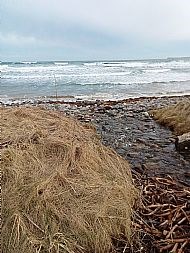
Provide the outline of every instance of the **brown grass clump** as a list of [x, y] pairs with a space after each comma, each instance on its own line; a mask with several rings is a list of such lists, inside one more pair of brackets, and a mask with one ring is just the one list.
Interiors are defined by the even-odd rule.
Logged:
[[1, 142], [2, 156], [2, 195], [3, 199], [2, 208], [2, 253], [44, 253], [48, 252], [55, 253], [65, 252], [69, 253], [86, 252], [116, 252], [116, 245], [123, 243], [124, 245], [129, 240], [131, 233], [130, 227], [131, 223], [132, 207], [137, 196], [137, 192], [132, 183], [130, 168], [127, 162], [110, 149], [101, 144], [93, 128], [66, 117], [58, 113], [37, 108], [14, 108], [8, 109], [0, 108], [1, 115], [0, 119], [2, 132]]
[[167, 126], [173, 130], [177, 135], [179, 135], [190, 132], [190, 101], [183, 101], [185, 102], [180, 102], [174, 106], [164, 108], [152, 111], [151, 112], [156, 120], [160, 123]]

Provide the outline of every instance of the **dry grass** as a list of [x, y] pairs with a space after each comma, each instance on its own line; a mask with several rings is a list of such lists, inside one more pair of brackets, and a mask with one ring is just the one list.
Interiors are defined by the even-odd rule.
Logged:
[[61, 114], [37, 108], [16, 108], [6, 109], [0, 108], [1, 116], [0, 120], [2, 132], [1, 138], [2, 160], [2, 195], [3, 199], [2, 210], [2, 253], [44, 253], [49, 252], [54, 253], [100, 252], [98, 253], [116, 252], [116, 246], [118, 242], [127, 243], [130, 238], [131, 232], [130, 227], [131, 223], [132, 207], [137, 197], [137, 192], [132, 183], [130, 168], [127, 162], [119, 156], [111, 149], [107, 148], [101, 144], [93, 128], [61, 115]]
[[180, 135], [185, 133], [190, 132], [190, 101], [186, 101], [182, 102], [179, 102], [177, 105], [160, 109], [159, 110], [155, 110], [151, 112], [156, 120], [161, 124], [165, 125], [172, 129], [177, 135]]

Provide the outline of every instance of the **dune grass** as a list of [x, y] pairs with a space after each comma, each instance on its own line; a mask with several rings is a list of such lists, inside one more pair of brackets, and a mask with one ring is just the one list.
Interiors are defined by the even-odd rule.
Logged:
[[160, 109], [151, 111], [151, 113], [158, 123], [168, 126], [171, 130], [173, 130], [175, 134], [179, 135], [190, 132], [190, 100], [186, 101], [180, 102], [179, 103], [173, 106], [167, 107]]
[[129, 165], [126, 161], [116, 154], [113, 150], [102, 145], [93, 127], [84, 125], [73, 119], [64, 116], [60, 113], [37, 108], [0, 108], [1, 117], [0, 121], [2, 131], [1, 135], [2, 159], [1, 165], [2, 169], [2, 239], [1, 244], [3, 253], [44, 253], [48, 252], [55, 253], [65, 252], [70, 253], [94, 252], [101, 253], [116, 252], [118, 245], [130, 242], [132, 208], [138, 195], [137, 191], [133, 185]]

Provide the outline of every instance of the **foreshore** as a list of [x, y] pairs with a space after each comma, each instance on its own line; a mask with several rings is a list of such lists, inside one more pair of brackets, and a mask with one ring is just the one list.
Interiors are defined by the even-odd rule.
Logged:
[[149, 111], [153, 109], [164, 108], [162, 107], [173, 105], [181, 101], [189, 101], [190, 96], [184, 96], [160, 97], [153, 97], [129, 99], [118, 101], [103, 101], [99, 100], [95, 101], [82, 101], [70, 102], [58, 101], [40, 102], [32, 104], [13, 105], [16, 106], [41, 106], [48, 109], [53, 109], [61, 111], [66, 115], [72, 116], [83, 122], [94, 124], [105, 145], [113, 147], [115, 151], [130, 162], [132, 166], [132, 170], [137, 170], [143, 173], [147, 172], [149, 176], [158, 175], [169, 175], [173, 176], [178, 180], [189, 185], [190, 185], [190, 174], [189, 170], [190, 166], [190, 161], [187, 160], [175, 150], [175, 136], [170, 130], [156, 123], [153, 118], [149, 115]]
[[[141, 201], [144, 203], [135, 209], [136, 213], [133, 223], [134, 237], [137, 236], [137, 241], [125, 252], [148, 252], [152, 253], [161, 252], [167, 252], [168, 247], [174, 253], [178, 249], [184, 252], [190, 249], [190, 242], [188, 238], [189, 230], [189, 223], [186, 219], [190, 214], [186, 204], [189, 198], [190, 180], [190, 160], [180, 154], [176, 151], [175, 144], [176, 137], [171, 130], [158, 124], [151, 116], [151, 110], [165, 107], [176, 104], [181, 101], [190, 101], [190, 95], [183, 97], [142, 98], [139, 99], [97, 103], [85, 102], [77, 104], [66, 104], [68, 105], [55, 104], [55, 108], [67, 115], [72, 116], [83, 122], [92, 123], [96, 126], [98, 132], [104, 144], [113, 148], [119, 154], [131, 164], [131, 170], [135, 186], [141, 190]], [[46, 105], [45, 107], [51, 108], [53, 105]], [[170, 238], [178, 238], [176, 241]], [[177, 240], [182, 240], [179, 244]]]
[[175, 135], [168, 129], [156, 123], [149, 113], [149, 110], [161, 108], [175, 104], [181, 101], [189, 101], [190, 96], [181, 96], [177, 97], [169, 97], [128, 99], [120, 101], [101, 101], [93, 102], [87, 101], [72, 103], [66, 103], [62, 104], [58, 103], [48, 104], [42, 105], [46, 108], [55, 108], [67, 115], [72, 116], [83, 122], [92, 123], [96, 126], [97, 130], [101, 137], [104, 144], [113, 147], [116, 151], [119, 154], [129, 161], [132, 166], [132, 170], [137, 170], [142, 173], [146, 173], [150, 176], [157, 175], [157, 176], [170, 175], [179, 181], [189, 185], [190, 187], [190, 161], [186, 159], [175, 150]]
[[[96, 127], [99, 136], [104, 144], [111, 147], [120, 155], [130, 163], [134, 185], [141, 190], [141, 197], [142, 204], [135, 208], [135, 214], [132, 223], [135, 239], [134, 244], [126, 248], [125, 252], [133, 252], [141, 250], [141, 252], [166, 252], [165, 248], [175, 249], [175, 247], [181, 249], [185, 247], [189, 250], [190, 242], [188, 237], [189, 233], [189, 219], [185, 218], [190, 214], [188, 204], [190, 184], [190, 160], [177, 152], [175, 148], [175, 135], [171, 130], [158, 124], [153, 118], [150, 111], [156, 109], [176, 104], [181, 101], [185, 102], [190, 100], [190, 96], [180, 96], [178, 97], [169, 97], [128, 99], [120, 101], [92, 101], [62, 102], [58, 101], [47, 103], [28, 104], [18, 105], [19, 107], [38, 106], [48, 110], [55, 110], [60, 112], [64, 115], [73, 117], [85, 124], [91, 124]], [[170, 215], [172, 215], [172, 222], [169, 223]]]

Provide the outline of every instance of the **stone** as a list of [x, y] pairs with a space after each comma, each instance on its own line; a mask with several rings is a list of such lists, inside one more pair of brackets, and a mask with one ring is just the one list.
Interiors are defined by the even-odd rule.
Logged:
[[132, 158], [138, 157], [139, 153], [135, 152], [129, 152], [131, 153], [127, 153], [127, 157], [131, 157]]
[[144, 114], [142, 115], [146, 117], [149, 118], [149, 114], [150, 113], [146, 112], [141, 113]]
[[132, 117], [133, 119], [134, 115], [134, 114], [130, 112], [126, 113], [127, 118], [128, 117]]
[[177, 136], [175, 143], [175, 146], [177, 150], [181, 153], [188, 155], [190, 155], [190, 132], [188, 133], [186, 133], [180, 136]]
[[[85, 105], [78, 102], [78, 104], [65, 104], [63, 109], [68, 114], [75, 117], [79, 116], [81, 121], [90, 120], [96, 125], [98, 132], [102, 137], [101, 141], [107, 146], [111, 146], [121, 155], [130, 162], [132, 170], [136, 171], [139, 173], [150, 176], [171, 175], [189, 185], [190, 187], [190, 178], [189, 174], [190, 162], [190, 157], [184, 156], [175, 151], [175, 146], [174, 146], [176, 139], [170, 130], [159, 125], [150, 117], [152, 115], [146, 113], [158, 107], [162, 108], [168, 105], [175, 104], [180, 99], [176, 97], [172, 99], [165, 98], [145, 99], [133, 102], [133, 100], [125, 103], [121, 102], [114, 103], [108, 102], [103, 103], [102, 101], [93, 105]], [[190, 151], [185, 149], [186, 155]], [[183, 96], [181, 100], [185, 99]]]
[[114, 111], [110, 111], [112, 110], [108, 111], [107, 110], [107, 115], [113, 117], [117, 115], [118, 114]]
[[106, 110], [111, 110], [112, 108], [112, 106], [110, 105], [105, 105], [104, 108]]
[[190, 178], [190, 172], [185, 172], [184, 174], [185, 176]]

